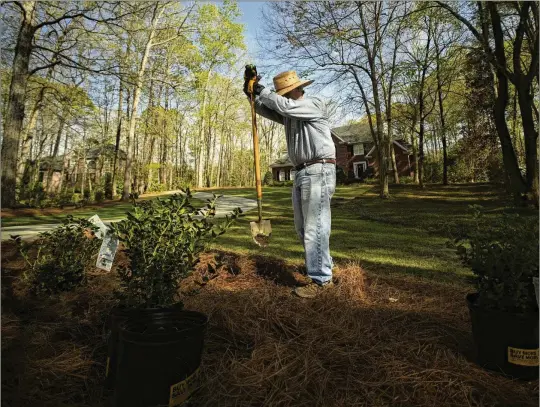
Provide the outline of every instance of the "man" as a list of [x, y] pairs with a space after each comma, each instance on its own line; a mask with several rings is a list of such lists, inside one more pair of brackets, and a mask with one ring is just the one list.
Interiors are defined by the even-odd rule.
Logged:
[[[314, 82], [299, 79], [295, 71], [288, 71], [279, 74], [273, 78], [275, 93], [258, 83], [259, 77], [253, 88], [256, 112], [264, 117], [284, 125], [289, 159], [296, 168], [292, 195], [295, 227], [304, 247], [307, 273], [311, 280], [310, 284], [296, 288], [294, 292], [299, 296], [305, 298], [313, 298], [323, 290], [332, 286], [332, 270], [333, 264], [329, 248], [329, 241], [331, 226], [331, 217], [330, 200], [335, 191], [336, 181], [335, 159], [336, 155], [335, 147], [331, 135], [326, 104], [320, 99], [315, 97], [304, 97], [304, 88]], [[247, 84], [250, 78], [256, 77], [256, 67], [246, 66], [244, 90], [247, 95]]]

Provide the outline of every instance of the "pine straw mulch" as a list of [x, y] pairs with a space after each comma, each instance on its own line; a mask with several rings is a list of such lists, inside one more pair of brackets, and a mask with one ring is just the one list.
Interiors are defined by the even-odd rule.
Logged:
[[[473, 363], [472, 344], [468, 313], [464, 300], [467, 288], [411, 279], [367, 276], [357, 263], [341, 264], [336, 272], [337, 286], [312, 301], [291, 296], [293, 284], [303, 279], [302, 271], [288, 264], [259, 257], [248, 258], [220, 252], [222, 265], [215, 274], [208, 274], [206, 265], [213, 262], [213, 256], [207, 255], [194, 275], [185, 281], [183, 289], [186, 308], [206, 312], [210, 318], [203, 360], [202, 387], [193, 402], [198, 406], [490, 406], [538, 406], [538, 382], [513, 381], [480, 368]], [[52, 298], [38, 300], [27, 295], [17, 278], [22, 264], [12, 250], [2, 243], [2, 406], [105, 406], [111, 395], [102, 389], [106, 351], [104, 326], [108, 311], [114, 304], [111, 293], [116, 284], [113, 274], [91, 274], [87, 287]], [[205, 275], [210, 281], [202, 282]]]

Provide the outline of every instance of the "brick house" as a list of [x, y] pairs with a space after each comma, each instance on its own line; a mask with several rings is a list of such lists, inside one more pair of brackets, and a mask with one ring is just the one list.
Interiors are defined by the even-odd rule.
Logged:
[[[357, 123], [353, 124], [334, 128], [331, 131], [332, 138], [336, 147], [336, 166], [342, 169], [347, 179], [351, 180], [356, 179], [360, 180], [369, 177], [373, 177], [378, 175], [378, 160], [376, 151], [368, 124], [362, 124]], [[403, 139], [395, 139], [392, 144], [394, 149], [399, 176], [412, 176], [414, 173], [414, 160], [412, 154], [412, 146]], [[293, 179], [295, 171], [292, 164], [285, 153], [270, 165], [274, 181], [285, 181]], [[390, 159], [389, 168], [389, 172], [393, 171], [392, 163]]]
[[[85, 159], [75, 152], [69, 153], [67, 157], [61, 155], [54, 158], [48, 157], [41, 160], [39, 168], [38, 180], [44, 188], [47, 188], [48, 174], [50, 172], [50, 177], [51, 185], [48, 189], [55, 192], [59, 192], [60, 187], [64, 181], [71, 187], [79, 188], [82, 183], [83, 174], [86, 170], [87, 181], [94, 185], [99, 183], [104, 174], [108, 173], [112, 173], [115, 153], [115, 146], [111, 144], [103, 144], [105, 145], [85, 149]], [[124, 163], [127, 156], [126, 152], [120, 149], [118, 156], [117, 168], [120, 168]], [[67, 167], [63, 170], [64, 165]]]

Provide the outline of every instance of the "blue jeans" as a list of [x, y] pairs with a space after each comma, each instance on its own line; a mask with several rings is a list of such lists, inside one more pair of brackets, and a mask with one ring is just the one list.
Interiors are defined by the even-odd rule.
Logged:
[[294, 219], [296, 231], [304, 246], [307, 274], [315, 283], [322, 284], [331, 280], [333, 263], [330, 255], [329, 242], [331, 227], [331, 214], [330, 201], [336, 187], [336, 170], [334, 164], [324, 164], [320, 163], [311, 165], [302, 169], [295, 174], [292, 196], [294, 213]]

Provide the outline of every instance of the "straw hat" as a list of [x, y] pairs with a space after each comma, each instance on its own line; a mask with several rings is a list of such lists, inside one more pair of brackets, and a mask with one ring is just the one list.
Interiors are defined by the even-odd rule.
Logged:
[[304, 87], [310, 85], [315, 81], [309, 80], [300, 80], [297, 75], [295, 71], [287, 71], [279, 74], [273, 78], [274, 87], [277, 94], [281, 95], [281, 96], [291, 91], [296, 88], [300, 87]]

